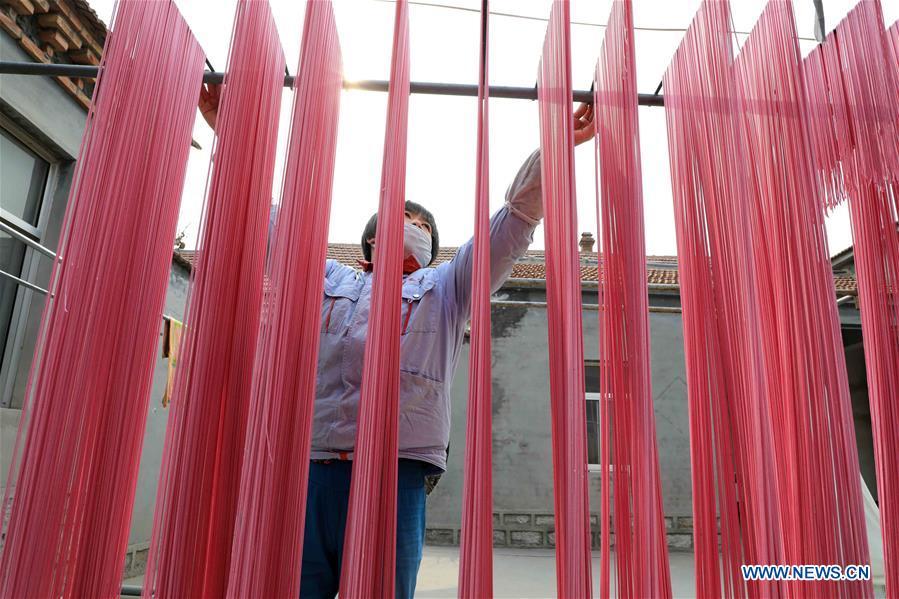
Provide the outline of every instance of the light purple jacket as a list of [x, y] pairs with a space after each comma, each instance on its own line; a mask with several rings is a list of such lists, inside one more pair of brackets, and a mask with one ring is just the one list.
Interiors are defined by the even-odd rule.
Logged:
[[[445, 471], [450, 428], [450, 387], [457, 363], [470, 310], [473, 245], [471, 240], [459, 248], [454, 259], [433, 268], [424, 268], [404, 277], [400, 371], [399, 457], [425, 461]], [[372, 275], [328, 259], [325, 276], [317, 383], [312, 436], [312, 459], [337, 458], [340, 452], [351, 454], [355, 443], [364, 351], [370, 310]], [[506, 194], [506, 204], [490, 219], [491, 287], [495, 292], [509, 275], [515, 263], [527, 250], [542, 212], [539, 152], [534, 152], [524, 164]]]

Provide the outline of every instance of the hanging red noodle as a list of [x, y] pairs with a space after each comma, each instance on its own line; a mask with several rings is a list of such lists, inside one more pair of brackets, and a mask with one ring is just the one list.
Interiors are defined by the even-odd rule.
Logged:
[[[613, 4], [596, 70], [595, 101], [598, 187], [597, 210], [601, 234], [600, 321], [602, 500], [601, 523], [601, 597], [610, 597], [610, 530], [605, 524], [613, 521], [609, 495], [614, 487], [617, 590], [617, 597], [672, 597], [652, 397], [644, 225], [632, 0], [616, 0]], [[615, 466], [610, 481], [610, 464]]]
[[392, 60], [377, 231], [375, 244], [377, 257], [373, 275], [371, 307], [364, 358], [358, 420], [340, 585], [341, 596], [350, 598], [393, 597], [395, 585], [398, 447], [400, 328], [406, 157], [410, 71], [408, 7], [406, 0], [397, 0], [396, 4]]
[[[767, 393], [757, 326], [759, 320], [758, 303], [750, 259], [753, 239], [742, 168], [745, 162], [736, 118], [729, 3], [725, 0], [705, 0], [665, 74], [664, 83], [682, 303], [689, 406], [697, 596], [706, 597], [746, 597], [739, 565], [782, 563], [777, 536], [777, 494], [766, 475], [774, 470], [774, 457], [770, 439], [771, 422], [763, 400]], [[779, 592], [776, 583], [759, 583], [759, 592], [776, 597]], [[720, 556], [717, 520], [720, 515]]]
[[216, 123], [216, 140], [198, 254], [188, 303], [184, 344], [179, 361], [166, 434], [144, 593], [144, 597], [222, 597], [226, 587], [249, 399], [256, 333], [258, 328], [280, 104], [285, 61], [267, 0], [241, 0], [237, 7], [228, 66]]
[[[747, 186], [754, 241], [752, 247], [759, 306], [759, 329], [768, 394], [760, 400], [770, 419], [776, 469], [760, 475], [775, 479], [780, 511], [768, 526], [782, 544], [782, 564], [869, 564], [858, 458], [839, 317], [835, 301], [833, 276], [824, 225], [823, 205], [817, 196], [808, 141], [801, 58], [791, 1], [770, 0], [734, 63], [741, 117], [745, 135]], [[844, 581], [835, 583], [795, 582], [789, 587], [805, 596], [871, 596], [873, 590], [869, 582]]]
[[490, 294], [489, 195], [489, 148], [488, 105], [489, 84], [488, 69], [489, 9], [487, 0], [483, 0], [481, 8], [481, 40], [479, 76], [475, 208], [475, 221], [471, 309], [471, 330], [468, 402], [460, 556], [458, 597], [493, 597], [492, 457], [491, 330]]
[[873, 437], [888, 597], [899, 593], [899, 451], [899, 403], [899, 305], [899, 228], [899, 77], [883, 24], [880, 3], [875, 0], [862, 0], [805, 61], [813, 152], [825, 195], [830, 206], [847, 197], [853, 236]]
[[892, 52], [892, 63], [897, 70], [899, 70], [899, 20], [891, 26], [887, 32]]
[[258, 348], [233, 543], [228, 595], [236, 597], [295, 597], [299, 594], [312, 417], [317, 374], [321, 305], [342, 79], [341, 56], [331, 1], [317, 0], [307, 3], [283, 189], [271, 256], [269, 278]]
[[[676, 215], [690, 406], [698, 596], [719, 596], [729, 596], [872, 596], [869, 582], [742, 582], [740, 564], [868, 564], [868, 559], [851, 407], [821, 203], [817, 203], [809, 149], [800, 57], [791, 5], [783, 0], [771, 0], [736, 60], [732, 60], [729, 6], [724, 0], [706, 0], [664, 78]], [[718, 563], [716, 504], [721, 520], [723, 569]]]
[[19, 465], [16, 475], [9, 477], [3, 504], [13, 500], [0, 566], [0, 597], [117, 597], [127, 543], [148, 402], [174, 236], [203, 67], [203, 53], [173, 3], [120, 0], [116, 10], [77, 163], [58, 252], [12, 463]]
[[540, 117], [542, 189], [545, 217], [544, 224], [546, 256], [547, 299], [554, 486], [554, 507], [556, 527], [557, 589], [559, 597], [589, 597], [591, 593], [591, 552], [587, 476], [586, 414], [581, 308], [580, 263], [575, 242], [577, 230], [575, 188], [574, 183], [572, 89], [570, 44], [570, 6], [568, 0], [554, 0], [538, 74], [538, 92]]

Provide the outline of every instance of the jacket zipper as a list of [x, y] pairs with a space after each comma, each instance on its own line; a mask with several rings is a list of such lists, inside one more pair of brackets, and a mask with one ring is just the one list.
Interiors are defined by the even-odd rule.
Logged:
[[410, 319], [412, 309], [413, 299], [407, 300], [408, 306], [405, 317], [401, 334], [404, 335], [406, 334], [408, 324]]

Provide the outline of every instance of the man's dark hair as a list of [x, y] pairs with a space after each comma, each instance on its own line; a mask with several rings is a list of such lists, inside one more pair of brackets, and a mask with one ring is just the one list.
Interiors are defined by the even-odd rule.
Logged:
[[[436, 259], [439, 248], [439, 236], [435, 220], [431, 212], [419, 204], [411, 201], [405, 201], [405, 210], [414, 216], [421, 216], [431, 226], [431, 239], [432, 243], [431, 250], [431, 264]], [[377, 221], [377, 212], [369, 220], [364, 229], [361, 240], [361, 245], [365, 261], [371, 261], [372, 249], [368, 240], [376, 237]]]

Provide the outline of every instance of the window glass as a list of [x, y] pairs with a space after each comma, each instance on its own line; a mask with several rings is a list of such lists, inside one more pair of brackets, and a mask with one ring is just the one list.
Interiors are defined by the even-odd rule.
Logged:
[[13, 138], [6, 131], [0, 130], [0, 208], [7, 213], [33, 226], [37, 226], [43, 193], [50, 164]]
[[587, 361], [585, 364], [585, 391], [588, 393], [600, 393], [600, 367], [598, 362]]
[[588, 464], [599, 465], [600, 457], [600, 407], [599, 403], [600, 383], [600, 367], [598, 362], [585, 361], [585, 390], [587, 394], [586, 409], [587, 438], [588, 448]]
[[[12, 314], [19, 285], [6, 277], [0, 276], [0, 358], [2, 358], [10, 337]], [[0, 231], [0, 270], [21, 278], [21, 272], [25, 251], [25, 245], [4, 233]]]
[[587, 439], [588, 449], [588, 464], [593, 464], [595, 465], [600, 463], [600, 440], [599, 429], [600, 425], [599, 404], [599, 400], [588, 398], [586, 404]]

